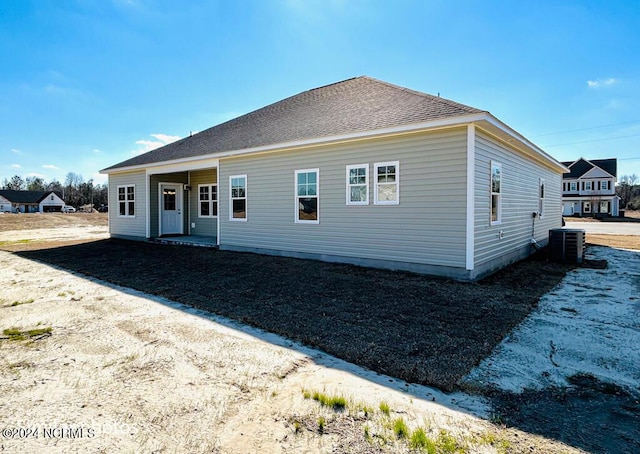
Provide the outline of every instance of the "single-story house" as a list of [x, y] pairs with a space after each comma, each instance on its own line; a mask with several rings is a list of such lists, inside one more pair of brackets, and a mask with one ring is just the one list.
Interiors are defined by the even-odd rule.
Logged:
[[112, 237], [144, 240], [169, 235], [207, 235], [221, 249], [306, 258], [404, 270], [468, 280], [477, 279], [529, 255], [534, 247], [547, 243], [549, 229], [561, 227], [561, 181], [567, 168], [489, 112], [364, 76], [309, 90], [102, 170], [109, 179], [109, 229]]
[[65, 203], [60, 194], [55, 191], [33, 191], [11, 190], [0, 190], [0, 212], [25, 213], [34, 213], [39, 212], [43, 213], [50, 212], [60, 212]]
[[571, 162], [562, 162], [570, 171], [563, 175], [563, 186], [562, 199], [564, 216], [590, 216], [598, 214], [612, 216], [619, 216], [619, 209], [620, 199], [615, 190], [617, 178], [617, 158], [590, 160], [581, 158]]

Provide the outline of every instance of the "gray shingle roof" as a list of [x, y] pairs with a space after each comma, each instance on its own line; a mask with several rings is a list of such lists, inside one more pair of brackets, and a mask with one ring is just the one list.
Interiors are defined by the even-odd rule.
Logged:
[[303, 92], [162, 147], [119, 163], [104, 170], [149, 164], [222, 152], [353, 133], [363, 132], [483, 112], [477, 109], [442, 98], [404, 88], [365, 76], [361, 76]]
[[54, 191], [32, 191], [10, 190], [0, 190], [0, 194], [8, 200], [13, 203], [32, 204], [36, 204], [42, 201], [43, 199]]
[[587, 161], [583, 157], [577, 160], [572, 162], [563, 162], [564, 165], [570, 168], [570, 172], [563, 175], [563, 179], [575, 179], [579, 178], [596, 166], [607, 172], [617, 178], [617, 159], [615, 158], [592, 160]]

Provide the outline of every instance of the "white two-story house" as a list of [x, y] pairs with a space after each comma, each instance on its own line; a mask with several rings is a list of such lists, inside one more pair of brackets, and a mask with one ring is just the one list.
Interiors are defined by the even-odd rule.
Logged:
[[618, 216], [619, 198], [616, 194], [615, 188], [617, 176], [617, 162], [615, 158], [595, 160], [588, 160], [581, 158], [573, 162], [562, 162], [565, 166], [569, 168], [571, 172], [563, 174], [563, 190], [562, 194], [563, 216], [579, 215], [584, 216], [592, 216], [598, 214], [614, 216]]

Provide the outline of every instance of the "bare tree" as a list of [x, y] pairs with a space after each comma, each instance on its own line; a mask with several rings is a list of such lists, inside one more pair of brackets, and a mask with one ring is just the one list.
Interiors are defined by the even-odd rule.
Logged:
[[640, 180], [637, 174], [633, 174], [629, 175], [625, 175], [621, 176], [618, 186], [616, 188], [616, 194], [620, 197], [621, 201], [620, 202], [621, 208], [626, 208], [633, 197], [634, 188], [640, 181]]

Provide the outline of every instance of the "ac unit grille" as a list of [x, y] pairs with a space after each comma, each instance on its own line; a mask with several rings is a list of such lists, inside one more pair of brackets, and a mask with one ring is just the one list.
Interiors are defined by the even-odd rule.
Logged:
[[585, 239], [585, 231], [581, 229], [551, 229], [549, 232], [549, 246], [550, 256], [553, 260], [565, 263], [582, 263], [584, 259]]

